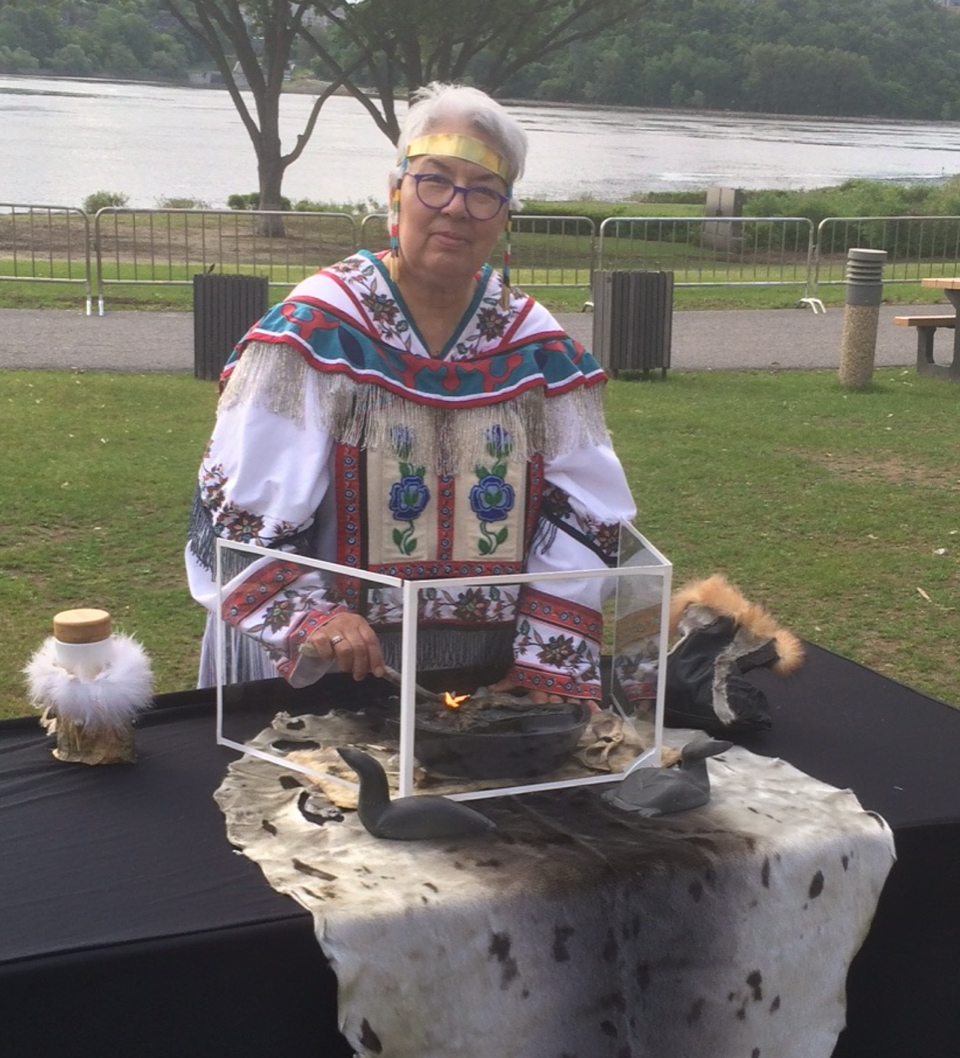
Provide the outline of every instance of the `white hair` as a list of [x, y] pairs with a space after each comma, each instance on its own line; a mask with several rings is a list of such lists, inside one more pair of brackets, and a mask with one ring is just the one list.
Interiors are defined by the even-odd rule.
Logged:
[[486, 136], [507, 161], [510, 177], [510, 186], [523, 175], [528, 145], [527, 136], [520, 123], [497, 102], [484, 92], [469, 86], [432, 82], [416, 91], [411, 97], [410, 104], [402, 125], [398, 142], [398, 166], [391, 175], [391, 185], [395, 184], [402, 170], [401, 165], [409, 143], [436, 128], [446, 121], [464, 122]]

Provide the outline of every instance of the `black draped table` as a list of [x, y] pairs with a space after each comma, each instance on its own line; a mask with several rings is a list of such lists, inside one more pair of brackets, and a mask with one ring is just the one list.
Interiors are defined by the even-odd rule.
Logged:
[[[34, 717], [0, 725], [0, 1054], [135, 1058], [283, 1054], [346, 1058], [351, 1050], [336, 1029], [336, 982], [314, 937], [312, 919], [299, 905], [269, 888], [257, 866], [231, 849], [213, 794], [237, 754], [216, 745], [212, 692], [199, 691], [162, 696], [137, 733], [140, 761], [134, 766], [90, 767], [57, 763]], [[787, 681], [759, 672], [750, 676], [771, 698], [774, 727], [745, 744], [757, 754], [779, 757], [828, 784], [853, 790], [865, 808], [881, 814], [894, 830], [898, 859], [883, 891], [874, 924], [849, 974], [847, 1023], [834, 1058], [957, 1058], [960, 1018], [956, 1001], [960, 979], [960, 791], [956, 762], [960, 745], [960, 712], [812, 645], [804, 669]], [[297, 709], [297, 698], [277, 680], [238, 690], [270, 709]]]

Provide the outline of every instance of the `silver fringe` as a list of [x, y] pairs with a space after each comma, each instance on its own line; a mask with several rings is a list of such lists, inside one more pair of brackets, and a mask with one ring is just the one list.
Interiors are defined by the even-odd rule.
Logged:
[[[513, 643], [516, 633], [513, 625], [484, 629], [421, 627], [418, 632], [417, 672], [465, 668], [488, 667], [499, 668], [504, 676], [513, 661]], [[401, 666], [401, 632], [392, 630], [376, 630], [385, 661], [388, 665], [399, 670]]]
[[583, 446], [610, 443], [604, 420], [602, 386], [581, 387], [561, 397], [547, 398], [540, 387], [498, 403], [475, 408], [436, 408], [397, 396], [374, 384], [359, 383], [340, 373], [317, 374], [294, 350], [268, 343], [253, 342], [246, 348], [221, 397], [221, 407], [258, 406], [292, 421], [302, 430], [309, 423], [329, 431], [339, 443], [373, 449], [393, 448], [401, 435], [411, 444], [406, 461], [432, 467], [441, 476], [472, 470], [477, 464], [489, 462], [488, 431], [496, 425], [509, 433], [513, 459], [524, 463], [536, 454], [549, 459]]

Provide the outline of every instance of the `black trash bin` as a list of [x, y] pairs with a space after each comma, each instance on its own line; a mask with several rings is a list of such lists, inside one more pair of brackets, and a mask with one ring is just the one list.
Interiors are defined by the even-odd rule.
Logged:
[[593, 278], [593, 353], [608, 373], [615, 377], [625, 372], [638, 373], [647, 379], [651, 370], [659, 369], [664, 377], [670, 364], [673, 300], [673, 273], [666, 271], [597, 271]]
[[234, 347], [247, 330], [266, 312], [268, 305], [268, 278], [264, 276], [201, 274], [193, 277], [194, 344], [195, 378], [207, 380], [216, 380]]

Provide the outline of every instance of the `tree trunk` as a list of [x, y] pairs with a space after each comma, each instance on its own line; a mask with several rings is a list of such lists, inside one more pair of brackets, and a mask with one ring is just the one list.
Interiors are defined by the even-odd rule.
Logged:
[[[280, 210], [282, 182], [286, 167], [282, 160], [279, 139], [277, 139], [272, 151], [267, 144], [258, 156], [259, 197], [259, 209], [264, 210]], [[258, 219], [257, 234], [269, 238], [283, 238], [285, 234], [283, 220], [281, 216], [262, 216]]]

